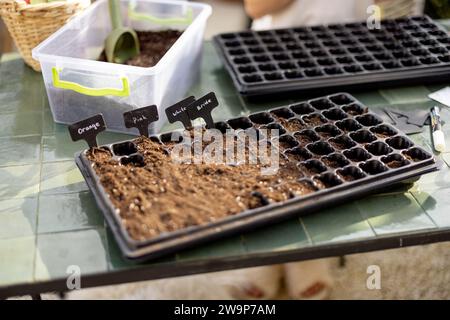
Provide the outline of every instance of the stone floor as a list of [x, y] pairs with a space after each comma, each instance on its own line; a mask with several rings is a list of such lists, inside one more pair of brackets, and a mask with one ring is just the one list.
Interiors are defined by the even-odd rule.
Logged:
[[[331, 299], [450, 299], [450, 242], [436, 244], [383, 251], [346, 256], [346, 268], [336, 268], [334, 272], [336, 283]], [[366, 289], [367, 269], [368, 265], [378, 265], [381, 270], [381, 290], [370, 290]]]
[[[450, 299], [450, 242], [435, 244], [351, 255], [345, 257], [345, 266], [340, 268], [338, 258], [332, 260], [332, 271], [335, 281], [335, 286], [331, 294], [330, 299]], [[161, 280], [81, 290], [69, 293], [65, 298], [70, 299], [199, 299], [203, 298], [216, 299], [227, 298], [220, 285], [206, 294], [204, 288], [207, 278], [203, 275], [184, 277], [168, 280]], [[372, 265], [380, 266], [381, 275], [381, 289], [368, 289], [366, 284], [368, 276], [367, 268]], [[282, 289], [276, 298], [283, 299], [289, 298]], [[55, 294], [45, 294], [43, 299], [59, 299]], [[173, 288], [178, 288], [176, 297], [173, 294]], [[17, 297], [24, 300], [30, 297]]]

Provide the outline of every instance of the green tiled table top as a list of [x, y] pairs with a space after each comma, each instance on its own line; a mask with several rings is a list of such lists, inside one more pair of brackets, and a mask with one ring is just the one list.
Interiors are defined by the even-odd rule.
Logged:
[[[81, 270], [83, 286], [89, 286], [125, 282], [296, 260], [384, 248], [446, 240], [450, 239], [450, 152], [437, 155], [445, 163], [441, 171], [425, 175], [412, 186], [391, 190], [313, 214], [191, 249], [145, 264], [136, 264], [123, 260], [109, 230], [73, 160], [74, 153], [85, 147], [83, 143], [72, 143], [65, 126], [53, 123], [41, 75], [24, 66], [23, 61], [16, 55], [3, 56], [0, 66], [0, 296], [54, 290], [64, 291], [68, 266], [77, 265]], [[214, 110], [214, 119], [219, 120], [293, 102], [288, 99], [275, 102], [251, 103], [242, 100], [236, 93], [210, 43], [205, 43], [201, 78], [191, 93], [198, 96], [213, 90], [217, 93], [221, 107]], [[430, 104], [426, 94], [450, 84], [408, 87], [366, 92], [350, 92], [373, 109], [392, 105], [399, 109], [428, 108]], [[411, 136], [414, 141], [432, 152], [429, 128], [422, 133]], [[99, 136], [100, 143], [114, 142], [129, 137], [121, 134], [105, 133]], [[450, 147], [450, 125], [443, 127]], [[450, 124], [450, 112], [442, 111], [443, 119]], [[168, 125], [165, 130], [173, 129]]]

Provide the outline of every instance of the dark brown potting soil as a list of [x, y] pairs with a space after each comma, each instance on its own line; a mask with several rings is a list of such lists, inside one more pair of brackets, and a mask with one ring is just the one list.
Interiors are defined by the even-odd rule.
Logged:
[[349, 174], [339, 173], [339, 176], [344, 180], [350, 182], [350, 181], [354, 181], [355, 179], [355, 177], [353, 175]]
[[289, 142], [285, 141], [279, 141], [279, 148], [282, 150], [284, 150], [292, 148], [291, 144]]
[[290, 121], [286, 121], [283, 125], [285, 128], [292, 132], [299, 131], [305, 128], [306, 126], [298, 119], [291, 119]]
[[244, 211], [262, 206], [268, 202], [280, 202], [296, 196], [309, 194], [315, 191], [315, 187], [307, 182], [298, 180], [306, 174], [298, 167], [297, 162], [280, 157], [280, 168], [276, 175], [265, 175], [261, 173], [262, 164], [243, 164], [234, 166], [225, 164], [190, 164], [173, 162], [166, 147], [147, 138], [140, 137], [135, 140], [138, 150], [144, 156], [144, 164], [140, 166], [131, 163], [124, 165], [118, 163], [108, 150], [96, 148], [88, 151], [87, 157], [91, 161], [103, 187], [112, 202], [126, 229], [132, 238], [138, 240], [145, 240], [161, 234], [185, 228], [190, 226], [207, 224]]
[[293, 161], [300, 162], [307, 160], [307, 158], [304, 154], [290, 150], [291, 151], [287, 150], [289, 151], [285, 153], [285, 156], [287, 156], [289, 160]]
[[300, 145], [304, 146], [308, 144], [313, 142], [313, 140], [306, 135], [304, 134], [297, 133], [296, 132], [295, 137], [300, 144]]
[[338, 161], [329, 159], [330, 158], [324, 158], [320, 160], [328, 167], [332, 168], [336, 168], [340, 167], [340, 165]]
[[388, 132], [376, 132], [375, 135], [379, 138], [383, 139], [387, 138], [391, 136]]
[[320, 116], [321, 115], [315, 114], [311, 115], [306, 117], [304, 117], [304, 121], [309, 124], [313, 126], [317, 126], [323, 124], [324, 122]]
[[356, 110], [348, 109], [346, 112], [350, 115], [355, 116], [359, 115], [361, 113]]
[[325, 131], [320, 131], [318, 132], [319, 136], [320, 136], [325, 139], [327, 139], [334, 136], [333, 135], [333, 134], [329, 132]]
[[289, 131], [294, 132], [299, 131], [306, 127], [299, 119], [289, 119], [278, 116], [274, 114], [270, 115], [280, 124], [286, 129]]
[[386, 165], [390, 168], [398, 168], [403, 166], [404, 165], [403, 161], [397, 160], [393, 160], [386, 163]]
[[332, 146], [333, 147], [336, 149], [340, 150], [347, 149], [347, 148], [344, 142], [338, 142], [334, 140], [330, 140], [329, 142]]
[[[139, 40], [140, 46], [140, 54], [137, 56], [127, 61], [125, 64], [134, 66], [145, 67], [151, 67], [157, 64], [159, 61], [175, 42], [180, 36], [183, 32], [176, 30], [164, 30], [160, 31], [136, 31]], [[106, 61], [106, 57], [103, 51], [99, 59], [101, 61]]]

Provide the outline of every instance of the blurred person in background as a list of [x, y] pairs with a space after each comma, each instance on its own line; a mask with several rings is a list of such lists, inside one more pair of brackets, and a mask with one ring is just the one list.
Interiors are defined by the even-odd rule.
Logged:
[[[322, 0], [244, 0], [245, 9], [247, 13], [253, 20], [252, 29], [259, 30], [275, 28], [283, 28], [304, 25], [342, 23], [365, 20], [371, 12], [367, 12], [370, 5], [376, 5], [380, 8], [381, 18], [386, 19], [410, 15], [418, 15], [423, 13], [425, 0], [340, 0], [336, 1]], [[450, 1], [444, 0], [445, 3]]]

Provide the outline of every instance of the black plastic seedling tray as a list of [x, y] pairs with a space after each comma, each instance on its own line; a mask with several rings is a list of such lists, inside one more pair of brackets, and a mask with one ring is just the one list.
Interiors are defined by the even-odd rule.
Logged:
[[256, 32], [250, 31], [220, 34], [214, 37], [214, 44], [240, 94], [250, 97], [292, 91], [303, 92], [329, 88], [360, 88], [374, 86], [388, 86], [392, 85], [443, 81], [450, 78], [450, 37], [444, 29], [425, 16], [382, 21], [380, 29], [368, 29], [366, 22], [283, 29]]
[[[375, 114], [351, 96], [343, 92], [262, 112], [214, 124], [222, 133], [225, 129], [276, 128], [280, 130], [279, 144], [282, 155], [297, 161], [297, 165], [311, 169], [309, 174], [301, 179], [313, 186], [315, 191], [305, 196], [296, 197], [280, 203], [269, 203], [261, 207], [243, 212], [206, 225], [195, 226], [164, 234], [145, 241], [135, 241], [127, 233], [115, 208], [103, 188], [91, 162], [87, 158], [85, 150], [76, 155], [76, 162], [84, 177], [112, 231], [125, 257], [137, 260], [150, 259], [201, 243], [292, 217], [311, 213], [322, 208], [333, 206], [368, 194], [385, 190], [396, 184], [437, 169], [433, 156], [417, 146], [397, 129], [385, 123]], [[105, 145], [120, 163], [130, 163], [136, 155], [136, 149], [132, 140], [109, 145]], [[165, 145], [166, 135], [152, 137]], [[114, 154], [114, 150], [120, 149], [120, 155]]]

